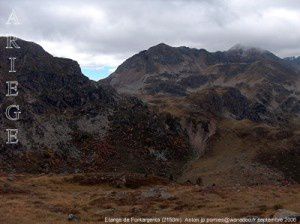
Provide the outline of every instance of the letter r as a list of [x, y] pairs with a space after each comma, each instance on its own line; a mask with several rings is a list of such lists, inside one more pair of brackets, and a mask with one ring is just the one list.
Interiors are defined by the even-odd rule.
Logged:
[[18, 38], [12, 36], [8, 36], [7, 39], [7, 44], [6, 49], [12, 49], [13, 47], [17, 49], [21, 48], [20, 47], [16, 42]]

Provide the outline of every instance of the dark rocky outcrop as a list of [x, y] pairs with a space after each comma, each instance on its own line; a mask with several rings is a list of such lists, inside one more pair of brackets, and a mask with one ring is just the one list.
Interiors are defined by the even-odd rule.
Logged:
[[[16, 41], [21, 49], [6, 49], [6, 38], [0, 37], [0, 70], [1, 74], [0, 81], [4, 87], [7, 80], [17, 80], [19, 84], [19, 95], [15, 97], [5, 97], [6, 88], [1, 88], [0, 106], [2, 112], [10, 104], [14, 102], [20, 105], [22, 112], [20, 121], [8, 121], [5, 117], [0, 117], [0, 121], [2, 129], [15, 127], [19, 129], [19, 145], [6, 145], [6, 132], [0, 136], [0, 169], [5, 171], [40, 172], [76, 172], [105, 170], [114, 171], [127, 171], [147, 173], [153, 173], [167, 176], [171, 173], [176, 174], [190, 153], [186, 135], [175, 118], [168, 118], [164, 115], [157, 114], [148, 108], [146, 104], [136, 98], [121, 96], [114, 91], [110, 86], [102, 85], [90, 80], [81, 73], [81, 69], [75, 60], [54, 57], [45, 51], [37, 44], [21, 40]], [[9, 73], [9, 56], [16, 56], [16, 74]], [[173, 126], [179, 127], [175, 130], [171, 129]]]

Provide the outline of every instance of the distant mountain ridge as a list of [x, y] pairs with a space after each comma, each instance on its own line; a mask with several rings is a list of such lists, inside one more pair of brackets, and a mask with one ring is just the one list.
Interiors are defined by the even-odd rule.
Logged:
[[300, 56], [297, 57], [295, 56], [291, 57], [287, 57], [283, 59], [293, 64], [296, 68], [300, 70]]
[[261, 49], [236, 45], [227, 51], [222, 52], [220, 51], [212, 53], [202, 49], [193, 49], [185, 47], [172, 47], [165, 44], [159, 44], [129, 58], [117, 68], [115, 72], [106, 79], [99, 82], [109, 84], [121, 93], [150, 96], [168, 95], [178, 97], [183, 97], [199, 91], [216, 87], [229, 88], [234, 88], [242, 95], [246, 97], [249, 105], [262, 108], [254, 117], [248, 116], [248, 118], [256, 120], [262, 120], [268, 117], [272, 120], [275, 117], [274, 112], [282, 113], [291, 111], [296, 114], [300, 114], [299, 93], [299, 71], [292, 66], [291, 62], [280, 58], [268, 51]]

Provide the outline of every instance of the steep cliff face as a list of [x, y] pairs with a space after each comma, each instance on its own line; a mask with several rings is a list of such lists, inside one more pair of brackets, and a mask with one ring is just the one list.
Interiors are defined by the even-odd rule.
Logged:
[[[137, 98], [119, 96], [110, 86], [104, 86], [90, 80], [82, 74], [78, 63], [70, 59], [57, 58], [44, 51], [39, 45], [21, 40], [16, 40], [21, 49], [6, 49], [6, 38], [0, 37], [0, 62], [1, 82], [4, 87], [7, 80], [17, 80], [19, 93], [18, 97], [6, 97], [6, 88], [2, 88], [0, 100], [1, 110], [5, 111], [7, 106], [14, 103], [20, 105], [21, 111], [20, 121], [10, 121], [3, 116], [0, 119], [1, 126], [3, 131], [0, 137], [1, 146], [0, 163], [2, 170], [11, 170], [30, 172], [74, 172], [102, 170], [134, 171], [136, 172], [153, 173], [166, 176], [177, 172], [190, 153], [187, 137], [177, 120], [171, 116], [161, 115], [152, 111]], [[6, 145], [6, 128], [19, 128], [19, 145]], [[15, 64], [16, 73], [9, 73], [10, 65], [8, 58], [12, 56], [16, 57]]]

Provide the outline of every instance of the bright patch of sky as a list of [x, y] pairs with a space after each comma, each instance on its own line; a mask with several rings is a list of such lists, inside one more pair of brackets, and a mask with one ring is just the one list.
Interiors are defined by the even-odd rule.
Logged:
[[82, 66], [84, 67], [81, 67], [82, 73], [90, 79], [96, 81], [97, 81], [104, 78], [108, 77], [115, 69], [114, 67], [107, 66], [99, 67], [101, 68], [86, 67]]

